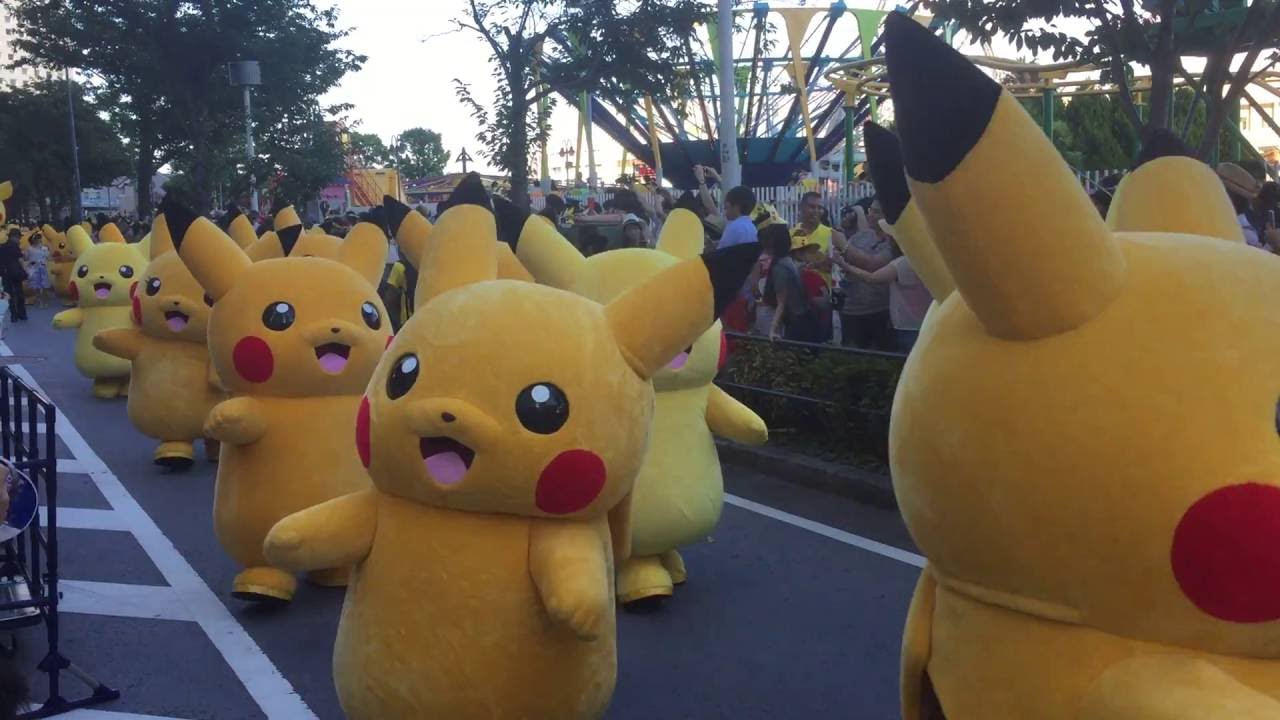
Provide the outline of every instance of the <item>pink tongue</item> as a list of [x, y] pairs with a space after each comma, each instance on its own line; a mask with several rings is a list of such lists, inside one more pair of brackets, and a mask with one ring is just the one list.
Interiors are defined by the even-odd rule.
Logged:
[[184, 330], [187, 325], [187, 320], [182, 317], [171, 317], [166, 319], [166, 323], [169, 329], [174, 332], [180, 332]]
[[689, 355], [687, 352], [681, 352], [668, 364], [667, 369], [678, 370], [684, 367], [688, 359]]
[[110, 288], [95, 288], [95, 296], [100, 299], [105, 299], [109, 297], [110, 293]]
[[319, 363], [324, 371], [329, 374], [338, 374], [344, 369], [348, 359], [335, 353], [325, 353], [318, 358]]
[[467, 472], [467, 467], [461, 456], [454, 452], [446, 452], [430, 455], [425, 460], [425, 464], [430, 475], [439, 483], [445, 485], [451, 485], [460, 481]]

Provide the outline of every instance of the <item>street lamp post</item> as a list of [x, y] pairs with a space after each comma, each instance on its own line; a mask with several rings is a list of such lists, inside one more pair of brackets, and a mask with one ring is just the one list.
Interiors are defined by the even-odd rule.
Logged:
[[69, 67], [64, 68], [68, 102], [70, 141], [70, 145], [73, 164], [73, 190], [72, 223], [79, 223], [82, 219], [82, 194], [78, 153], [78, 143], [74, 112], [75, 108]]
[[228, 64], [228, 73], [230, 85], [243, 88], [246, 128], [246, 155], [250, 185], [250, 208], [256, 213], [259, 209], [259, 198], [253, 168], [255, 153], [251, 112], [251, 88], [261, 84], [260, 64], [256, 61], [237, 61]]

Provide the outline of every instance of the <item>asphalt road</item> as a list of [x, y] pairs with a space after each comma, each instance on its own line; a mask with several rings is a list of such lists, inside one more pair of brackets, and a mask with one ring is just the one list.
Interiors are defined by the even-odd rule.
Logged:
[[[189, 474], [167, 475], [151, 463], [152, 443], [129, 424], [124, 401], [96, 401], [72, 364], [73, 332], [50, 329], [51, 310], [32, 310], [30, 323], [11, 326], [4, 342], [11, 353], [23, 357], [21, 367], [59, 407], [61, 574], [64, 582], [63, 651], [73, 663], [123, 693], [119, 700], [64, 717], [111, 720], [145, 717], [201, 719], [342, 717], [331, 680], [330, 653], [344, 593], [303, 584], [291, 607], [274, 610], [246, 606], [228, 596], [236, 565], [222, 553], [210, 528], [214, 465], [201, 462]], [[620, 614], [620, 677], [609, 716], [612, 720], [828, 718], [887, 720], [896, 717], [899, 634], [920, 564], [897, 515], [783, 483], [742, 468], [726, 468], [729, 503], [715, 536], [685, 552], [691, 579], [660, 612], [644, 615]], [[33, 669], [45, 650], [42, 629], [18, 630], [19, 658], [32, 673], [38, 701], [46, 688]], [[68, 699], [84, 693], [74, 678], [66, 676]]]

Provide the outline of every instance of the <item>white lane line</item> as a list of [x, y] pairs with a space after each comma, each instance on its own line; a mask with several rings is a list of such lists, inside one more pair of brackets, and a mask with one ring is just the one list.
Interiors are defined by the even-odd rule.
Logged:
[[62, 595], [59, 605], [60, 610], [73, 613], [149, 619], [192, 621], [192, 618], [171, 587], [69, 580], [62, 580], [59, 585]]
[[918, 568], [923, 568], [927, 562], [923, 556], [826, 525], [743, 498], [726, 493], [724, 502], [743, 509], [826, 537]]
[[114, 712], [92, 709], [82, 708], [57, 716], [66, 720], [182, 720], [184, 719], [165, 716], [146, 715], [121, 712]]
[[[87, 474], [86, 466], [79, 460], [75, 459], [66, 459], [58, 458], [57, 469], [59, 473], [80, 474]], [[56, 432], [61, 431], [61, 427], [56, 427]], [[63, 433], [58, 432], [59, 436]], [[65, 415], [63, 421], [65, 423]]]
[[[154, 522], [74, 427], [65, 413], [56, 424], [56, 432], [78, 460], [83, 472], [90, 475], [101, 493], [123, 519], [138, 542], [174, 591], [176, 600], [185, 607], [194, 621], [198, 623], [248, 692], [268, 718], [308, 719], [317, 717], [290, 684]], [[16, 374], [34, 389], [41, 390], [34, 379], [22, 366], [10, 366]], [[13, 354], [6, 345], [0, 341], [0, 356]]]
[[[129, 532], [130, 528], [123, 518], [113, 510], [59, 507], [57, 512], [58, 518], [58, 527], [62, 529], [73, 529], [119, 531]], [[47, 508], [43, 506], [39, 508], [42, 525], [47, 525]]]

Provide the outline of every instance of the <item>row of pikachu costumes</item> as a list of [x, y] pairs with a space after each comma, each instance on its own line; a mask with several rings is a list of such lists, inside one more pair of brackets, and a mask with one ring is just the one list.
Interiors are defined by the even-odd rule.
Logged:
[[[170, 467], [190, 464], [196, 440], [220, 442], [213, 525], [221, 545], [242, 567], [231, 593], [249, 601], [289, 601], [300, 571], [319, 584], [349, 586], [334, 651], [334, 675], [343, 709], [352, 718], [596, 718], [606, 709], [616, 678], [615, 603], [666, 597], [687, 575], [677, 548], [706, 536], [718, 521], [724, 491], [712, 433], [754, 444], [767, 439], [763, 420], [711, 384], [725, 352], [717, 316], [740, 289], [760, 250], [755, 244], [701, 256], [703, 229], [695, 215], [679, 210], [668, 219], [657, 250], [620, 250], [585, 259], [547, 222], [486, 193], [477, 176], [462, 182], [436, 225], [391, 198], [341, 239], [306, 232], [277, 215], [277, 231], [257, 239], [243, 215], [218, 225], [168, 201], [151, 229], [148, 262], [132, 246], [103, 243], [79, 250], [72, 284], [76, 289], [77, 362], [84, 374], [128, 392], [129, 416], [140, 431], [161, 442], [154, 459]], [[415, 313], [394, 336], [377, 292], [390, 236], [418, 270]], [[82, 348], [98, 353], [96, 362], [79, 363]], [[111, 307], [114, 326], [95, 315]]]
[[1045, 135], [1011, 95], [917, 22], [896, 13], [885, 22], [886, 61], [900, 139], [873, 125], [865, 133], [869, 166], [891, 233], [936, 298], [900, 380], [892, 414], [890, 452], [894, 486], [906, 525], [928, 561], [911, 601], [902, 648], [902, 707], [905, 720], [1163, 720], [1280, 718], [1280, 315], [1280, 258], [1246, 246], [1231, 203], [1215, 173], [1164, 132], [1151, 136], [1136, 169], [1124, 178], [1104, 220]]

